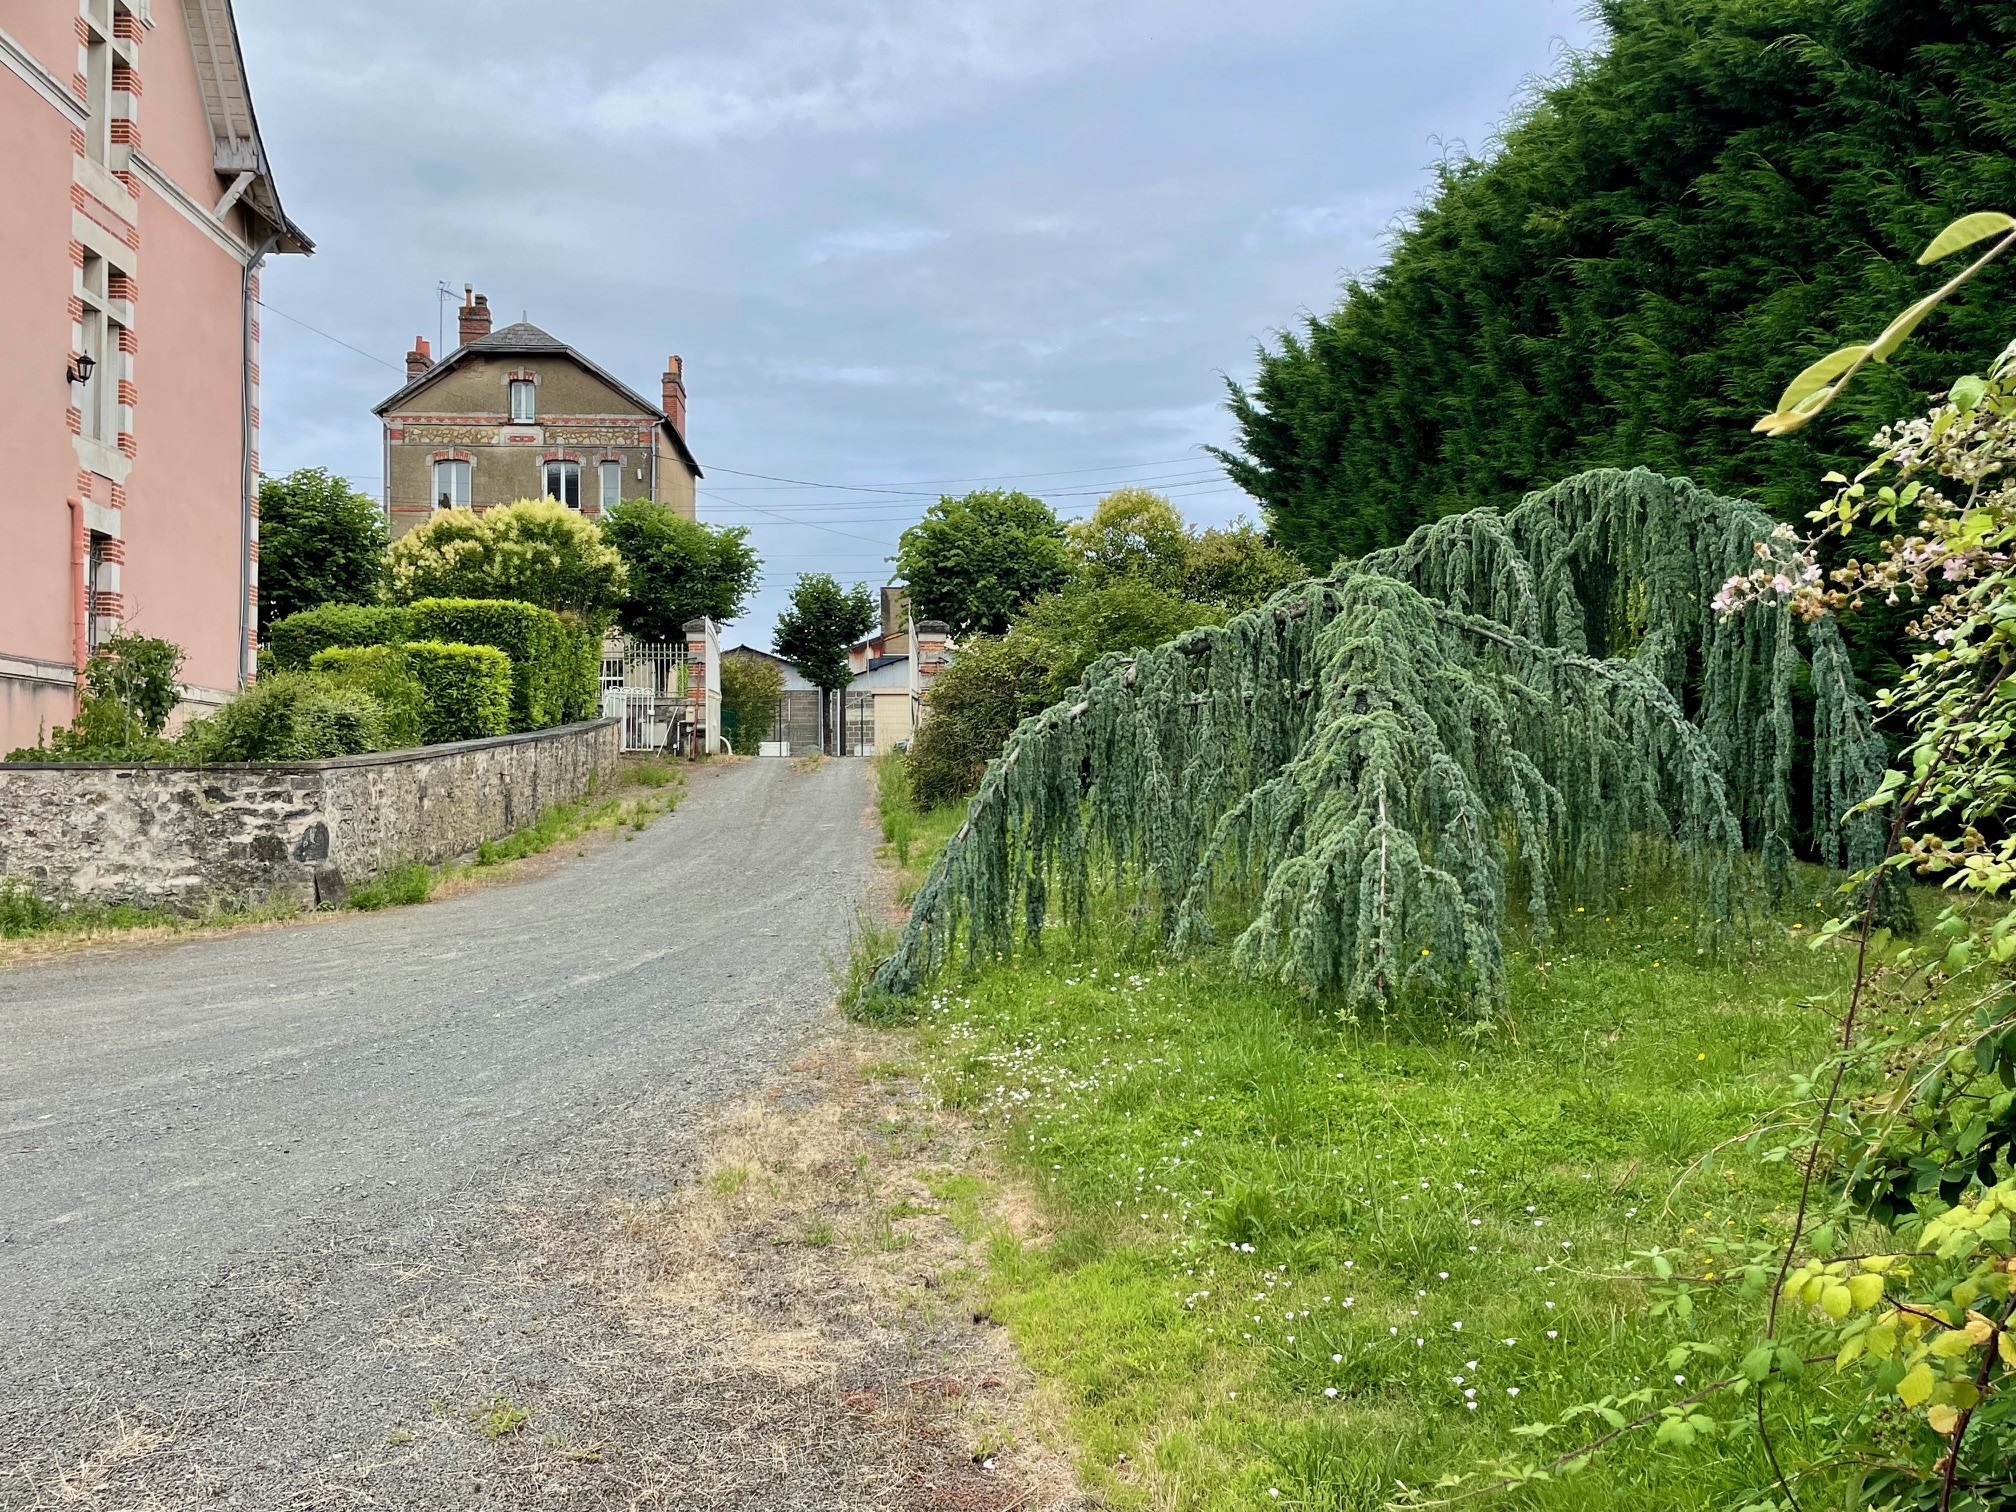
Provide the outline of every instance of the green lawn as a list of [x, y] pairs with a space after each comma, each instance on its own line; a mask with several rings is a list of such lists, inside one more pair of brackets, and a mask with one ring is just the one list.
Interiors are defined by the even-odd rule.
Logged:
[[[1690, 1316], [1648, 1315], [1652, 1290], [1617, 1274], [1637, 1250], [1680, 1249], [1682, 1272], [1712, 1273], [1703, 1236], [1767, 1233], [1787, 1221], [1796, 1173], [1725, 1145], [1789, 1095], [1789, 1080], [1824, 1055], [1844, 954], [1804, 946], [1821, 913], [1785, 914], [1741, 960], [1698, 955], [1684, 908], [1640, 898], [1604, 917], [1584, 916], [1542, 963], [1517, 956], [1511, 1016], [1485, 1038], [1465, 1038], [1430, 1022], [1344, 1024], [1284, 991], [1242, 982], [1215, 964], [1128, 959], [1109, 943], [1050, 942], [1047, 952], [946, 983], [921, 1011], [914, 1035], [937, 1094], [986, 1124], [1042, 1196], [1054, 1233], [1046, 1245], [994, 1244], [991, 1304], [1034, 1368], [1060, 1391], [1091, 1482], [1120, 1506], [1364, 1508], [1498, 1460], [1538, 1463], [1576, 1446], [1582, 1427], [1537, 1441], [1511, 1432], [1594, 1398], [1648, 1391], [1653, 1406], [1726, 1374], [1758, 1311], [1726, 1285], [1701, 1285]], [[1768, 1483], [1751, 1435], [1732, 1431], [1686, 1453], [1655, 1447], [1647, 1427], [1577, 1474], [1498, 1493], [1498, 1505], [1593, 1508], [1741, 1507]], [[1795, 1458], [1810, 1424], [1780, 1422], [1779, 1451]], [[1728, 1393], [1707, 1405], [1724, 1422], [1742, 1417], [1748, 1400]]]

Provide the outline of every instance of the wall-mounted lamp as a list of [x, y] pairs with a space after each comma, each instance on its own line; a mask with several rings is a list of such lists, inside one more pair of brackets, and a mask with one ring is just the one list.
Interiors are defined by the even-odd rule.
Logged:
[[97, 364], [95, 359], [88, 354], [80, 354], [71, 358], [66, 371], [67, 381], [74, 384], [88, 382]]

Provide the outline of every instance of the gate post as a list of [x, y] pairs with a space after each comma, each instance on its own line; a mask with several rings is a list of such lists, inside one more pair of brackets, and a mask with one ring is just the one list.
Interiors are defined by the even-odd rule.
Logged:
[[701, 754], [712, 756], [721, 752], [720, 658], [718, 628], [711, 618], [702, 617], [686, 623], [688, 676], [687, 687], [692, 728], [697, 734]]

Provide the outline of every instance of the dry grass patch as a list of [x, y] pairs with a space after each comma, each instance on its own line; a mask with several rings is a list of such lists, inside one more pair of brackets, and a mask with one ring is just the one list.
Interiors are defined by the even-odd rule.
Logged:
[[[576, 1285], [592, 1291], [685, 1389], [678, 1406], [687, 1443], [663, 1481], [628, 1466], [641, 1506], [893, 1508], [932, 1512], [1030, 1512], [1087, 1508], [1048, 1410], [1003, 1331], [992, 1323], [979, 1281], [984, 1245], [1031, 1219], [1002, 1199], [986, 1156], [964, 1126], [929, 1109], [909, 1076], [887, 1064], [897, 1042], [856, 1033], [824, 1042], [767, 1087], [723, 1110], [702, 1146], [693, 1178], [663, 1198], [617, 1204], [600, 1234], [573, 1236], [535, 1224], [535, 1240]], [[603, 1441], [621, 1438], [584, 1419], [580, 1430]]]

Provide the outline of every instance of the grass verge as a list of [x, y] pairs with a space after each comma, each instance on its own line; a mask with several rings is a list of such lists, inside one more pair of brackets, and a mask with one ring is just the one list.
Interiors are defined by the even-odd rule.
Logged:
[[[1804, 946], [1820, 915], [1787, 916], [1741, 961], [1697, 955], [1684, 904], [1638, 896], [1577, 924], [1545, 957], [1515, 956], [1511, 1014], [1482, 1040], [1424, 1018], [1346, 1025], [1284, 990], [1242, 980], [1213, 960], [1168, 964], [1099, 936], [985, 966], [918, 1004], [911, 1039], [928, 1086], [991, 1139], [1052, 1230], [1040, 1246], [999, 1236], [988, 1251], [988, 1306], [1062, 1402], [1088, 1484], [1115, 1507], [1371, 1509], [1489, 1463], [1541, 1464], [1582, 1440], [1565, 1428], [1537, 1441], [1516, 1431], [1598, 1398], [1627, 1399], [1626, 1417], [1727, 1374], [1758, 1313], [1716, 1274], [1704, 1238], [1782, 1232], [1797, 1192], [1791, 1167], [1754, 1161], [1731, 1142], [1789, 1096], [1790, 1082], [1824, 1056], [1845, 963]], [[1765, 1506], [1769, 1474], [1751, 1432], [1720, 1433], [1684, 1453], [1658, 1446], [1646, 1427], [1573, 1474], [1527, 1484], [1499, 1499], [1518, 1508], [1633, 1509]], [[1656, 1248], [1702, 1279], [1684, 1307], [1662, 1307], [1627, 1267]], [[1793, 1463], [1826, 1437], [1824, 1387], [1774, 1423], [1780, 1455]], [[1747, 1399], [1725, 1394], [1704, 1409], [1731, 1426], [1746, 1416]], [[906, 873], [921, 874], [932, 846], [913, 844]], [[957, 822], [917, 815], [918, 834]]]

